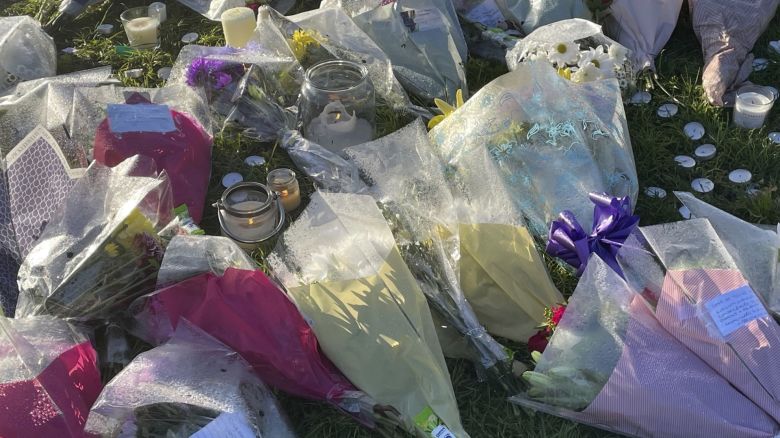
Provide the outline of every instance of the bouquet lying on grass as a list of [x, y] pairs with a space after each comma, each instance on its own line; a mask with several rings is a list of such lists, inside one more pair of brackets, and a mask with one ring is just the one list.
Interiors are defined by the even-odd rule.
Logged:
[[218, 339], [243, 356], [255, 372], [268, 385], [298, 397], [327, 401], [369, 427], [375, 427], [383, 408], [377, 405], [366, 394], [354, 387], [321, 351], [314, 333], [287, 295], [266, 277], [234, 242], [224, 237], [200, 236], [177, 236], [169, 243], [159, 277], [169, 285], [135, 302], [132, 311], [136, 316], [139, 330], [149, 342], [157, 345], [167, 340], [185, 320]]
[[17, 317], [42, 314], [87, 320], [106, 319], [124, 310], [136, 298], [154, 290], [157, 274], [164, 250], [163, 242], [157, 235], [158, 231], [171, 220], [172, 209], [170, 185], [164, 173], [158, 176], [152, 159], [135, 156], [114, 168], [107, 168], [94, 162], [71, 191], [62, 208], [54, 216], [22, 264], [19, 273], [19, 286], [20, 292], [16, 313]]
[[512, 398], [512, 402], [573, 420], [627, 435], [641, 437], [681, 437], [699, 436], [738, 437], [773, 437], [780, 429], [777, 422], [665, 329], [653, 314], [643, 297], [598, 256], [593, 255], [544, 353], [533, 355], [537, 363], [535, 370], [523, 374], [530, 387], [527, 392]]
[[143, 437], [237, 436], [248, 437], [271, 437], [290, 438], [295, 436], [272, 393], [251, 371], [250, 367], [240, 355], [198, 329], [186, 323], [180, 325], [173, 337], [165, 344], [141, 354], [106, 385], [89, 413], [86, 428], [87, 436], [116, 437], [134, 436]]
[[315, 192], [307, 208], [284, 235], [268, 259], [268, 263], [314, 331], [323, 350], [352, 383], [380, 403], [392, 406], [400, 413], [406, 430], [420, 436], [430, 436], [432, 431], [450, 431], [459, 438], [468, 436], [462, 427], [448, 372], [424, 294], [401, 256], [385, 220], [374, 199], [364, 195]]
[[44, 436], [81, 437], [90, 407], [97, 397], [101, 389], [100, 373], [97, 364], [97, 355], [88, 338], [63, 320], [47, 316], [10, 319], [0, 316], [0, 409], [3, 413], [3, 419], [0, 423], [0, 436], [31, 438]]

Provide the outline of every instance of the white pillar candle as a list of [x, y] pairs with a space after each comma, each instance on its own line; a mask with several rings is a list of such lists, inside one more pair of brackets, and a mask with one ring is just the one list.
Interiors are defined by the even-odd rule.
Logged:
[[750, 86], [740, 90], [737, 94], [736, 103], [734, 109], [734, 121], [737, 126], [749, 129], [757, 129], [762, 127], [766, 117], [773, 105], [773, 96], [771, 92], [767, 90], [762, 90], [761, 87]]
[[131, 47], [144, 47], [149, 46], [153, 47], [157, 45], [158, 41], [158, 34], [159, 22], [157, 19], [149, 17], [139, 17], [129, 21], [124, 25], [127, 36]]
[[350, 115], [340, 100], [327, 104], [319, 116], [311, 121], [305, 132], [307, 138], [323, 146], [341, 148], [355, 145], [370, 141], [373, 137], [373, 130], [371, 125], [367, 120], [357, 117], [354, 112]]
[[221, 20], [226, 43], [229, 47], [239, 48], [244, 47], [251, 37], [256, 26], [256, 22], [254, 13], [251, 8], [243, 7], [238, 7], [224, 11], [221, 16]]
[[161, 23], [165, 22], [167, 18], [167, 14], [166, 5], [160, 2], [156, 2], [149, 5], [148, 9], [148, 13], [150, 17], [155, 18]]

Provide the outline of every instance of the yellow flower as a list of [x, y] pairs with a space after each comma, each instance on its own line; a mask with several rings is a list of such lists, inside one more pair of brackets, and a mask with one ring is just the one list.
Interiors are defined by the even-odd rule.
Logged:
[[135, 237], [139, 234], [146, 233], [153, 236], [156, 235], [156, 231], [153, 225], [146, 216], [137, 209], [134, 209], [123, 222], [123, 223], [120, 227], [121, 231], [117, 234], [117, 242], [126, 250], [132, 250]]
[[558, 71], [558, 75], [568, 80], [571, 80], [571, 76], [572, 74], [571, 69], [567, 67], [568, 68], [558, 68], [557, 73]]
[[428, 123], [428, 129], [432, 129], [447, 117], [453, 113], [457, 109], [464, 105], [462, 90], [458, 89], [456, 93], [456, 103], [454, 107], [448, 103], [438, 98], [434, 99], [435, 104], [442, 113], [441, 115], [437, 115], [432, 118]]
[[105, 250], [106, 254], [113, 258], [118, 256], [119, 254], [119, 246], [113, 242], [109, 242], [104, 248], [104, 252]]
[[296, 58], [300, 61], [306, 54], [307, 50], [310, 45], [318, 48], [320, 44], [318, 40], [321, 39], [321, 35], [315, 30], [305, 30], [299, 29], [294, 31], [291, 41], [291, 47]]

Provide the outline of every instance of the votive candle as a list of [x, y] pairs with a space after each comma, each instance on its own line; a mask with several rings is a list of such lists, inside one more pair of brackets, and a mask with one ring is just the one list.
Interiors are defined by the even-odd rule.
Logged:
[[251, 8], [243, 7], [238, 7], [224, 11], [221, 16], [222, 25], [226, 43], [229, 47], [239, 48], [244, 47], [251, 38], [256, 26], [256, 21], [254, 13]]

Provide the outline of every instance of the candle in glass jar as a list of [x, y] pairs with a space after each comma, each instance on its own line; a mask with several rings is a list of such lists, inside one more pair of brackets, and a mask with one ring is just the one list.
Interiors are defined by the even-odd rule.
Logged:
[[[256, 241], [268, 235], [274, 230], [276, 216], [269, 214], [245, 218], [225, 215], [223, 219], [225, 226], [232, 235], [239, 239], [247, 241]], [[263, 207], [265, 203], [259, 201], [247, 200], [248, 201], [239, 202], [231, 205], [231, 208], [238, 211], [253, 211], [258, 210]]]
[[734, 109], [734, 121], [737, 126], [749, 129], [757, 129], [762, 127], [766, 117], [773, 105], [774, 100], [774, 96], [772, 92], [764, 87], [751, 85], [751, 86], [742, 87], [738, 92]]
[[340, 101], [336, 101], [327, 104], [320, 115], [312, 120], [306, 130], [307, 138], [319, 144], [324, 146], [347, 147], [367, 142], [373, 139], [373, 127], [369, 121], [355, 116], [354, 110], [351, 115]]
[[131, 47], [153, 47], [157, 45], [158, 39], [158, 32], [159, 22], [157, 19], [150, 17], [139, 17], [131, 20], [124, 24], [124, 27]]
[[254, 13], [251, 8], [243, 7], [238, 7], [224, 11], [221, 16], [221, 20], [226, 43], [229, 47], [239, 48], [244, 47], [251, 38], [256, 26], [256, 22]]
[[270, 187], [279, 194], [283, 206], [286, 212], [294, 211], [300, 204], [300, 188], [295, 173], [289, 169], [282, 168], [276, 169], [270, 172], [267, 177], [267, 182]]

